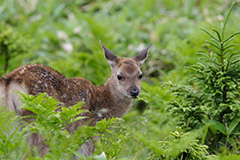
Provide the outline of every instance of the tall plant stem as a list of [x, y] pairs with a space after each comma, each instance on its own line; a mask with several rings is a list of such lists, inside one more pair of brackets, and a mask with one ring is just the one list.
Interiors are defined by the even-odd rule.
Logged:
[[[223, 46], [223, 42], [221, 42], [221, 46], [220, 51], [221, 59], [222, 71], [224, 75], [225, 78], [226, 76], [225, 72], [227, 72], [225, 69], [224, 59], [223, 50], [224, 50]], [[227, 100], [227, 93], [226, 80], [224, 80], [223, 82], [224, 88], [223, 86], [223, 91], [222, 94], [223, 92], [223, 97], [222, 101], [224, 104]]]
[[[235, 1], [234, 1], [231, 6], [228, 12], [227, 13], [226, 19], [223, 24], [223, 26], [221, 32], [221, 44], [220, 53], [221, 57], [222, 71], [224, 75], [225, 78], [226, 76], [226, 74], [224, 74], [228, 71], [226, 70], [225, 71], [224, 57], [223, 53], [224, 49], [224, 37], [226, 26], [227, 23], [232, 10], [234, 5], [235, 5]], [[222, 102], [225, 103], [226, 103], [227, 99], [227, 93], [226, 80], [224, 80], [223, 83], [224, 87], [223, 88], [223, 98]], [[227, 67], [225, 68], [227, 69]]]
[[[220, 52], [221, 59], [222, 71], [224, 75], [224, 77], [228, 76], [226, 75], [228, 66], [227, 66], [225, 71], [224, 57], [223, 53], [224, 49], [224, 37], [226, 25], [228, 21], [230, 15], [233, 7], [235, 3], [235, 1], [234, 1], [231, 6], [227, 14], [226, 19], [223, 24], [221, 31], [221, 35], [220, 42], [221, 43]], [[224, 105], [227, 101], [227, 92], [228, 92], [226, 84], [226, 80], [224, 78], [223, 84], [224, 86], [222, 92], [222, 102]], [[221, 122], [222, 124], [224, 114], [225, 114], [231, 111], [229, 108], [227, 108], [223, 111], [222, 111], [219, 117], [219, 122]]]

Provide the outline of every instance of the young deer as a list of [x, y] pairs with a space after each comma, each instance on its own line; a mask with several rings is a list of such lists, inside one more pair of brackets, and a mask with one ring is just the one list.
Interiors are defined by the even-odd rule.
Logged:
[[[140, 93], [140, 83], [142, 76], [140, 68], [143, 63], [147, 58], [149, 49], [151, 44], [137, 55], [135, 58], [118, 58], [106, 47], [100, 42], [104, 52], [105, 57], [110, 65], [112, 72], [111, 76], [103, 86], [97, 87], [87, 80], [83, 78], [67, 78], [60, 73], [48, 67], [39, 64], [22, 66], [13, 71], [0, 79], [0, 100], [3, 100], [3, 104], [9, 108], [9, 110], [13, 111], [22, 116], [31, 114], [30, 112], [19, 107], [21, 103], [19, 96], [15, 91], [21, 91], [30, 94], [36, 95], [45, 91], [50, 96], [52, 96], [60, 101], [67, 107], [75, 105], [80, 101], [84, 102], [84, 108], [90, 111], [89, 116], [92, 120], [90, 125], [95, 125], [96, 122], [105, 118], [116, 117], [121, 117], [129, 110], [131, 103]], [[38, 147], [42, 156], [44, 156], [49, 150], [48, 146], [41, 142], [44, 140], [37, 134], [32, 134], [30, 138], [30, 144]], [[94, 149], [94, 145], [91, 140], [83, 145], [79, 151], [82, 155], [86, 156], [91, 155]], [[80, 120], [67, 126], [67, 129], [71, 134], [87, 120]]]

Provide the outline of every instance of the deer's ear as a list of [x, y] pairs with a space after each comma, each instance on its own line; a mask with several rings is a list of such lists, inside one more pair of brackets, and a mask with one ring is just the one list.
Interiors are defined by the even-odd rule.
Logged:
[[138, 54], [134, 59], [138, 62], [139, 66], [141, 66], [147, 58], [148, 57], [148, 53], [150, 48], [152, 44], [152, 42], [149, 46], [140, 52]]
[[111, 50], [110, 50], [106, 47], [103, 45], [101, 41], [99, 41], [103, 49], [106, 60], [107, 60], [111, 67], [112, 68], [117, 64], [119, 59], [118, 58], [118, 57], [113, 54]]

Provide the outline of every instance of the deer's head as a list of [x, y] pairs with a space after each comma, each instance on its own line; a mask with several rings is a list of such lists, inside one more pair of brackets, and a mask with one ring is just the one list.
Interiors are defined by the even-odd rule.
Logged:
[[148, 56], [148, 52], [151, 45], [151, 44], [146, 48], [139, 53], [136, 57], [132, 58], [120, 58], [114, 55], [111, 50], [110, 50], [106, 47], [100, 42], [104, 51], [104, 53], [105, 57], [110, 65], [112, 70], [112, 74], [109, 80], [111, 85], [114, 85], [114, 88], [120, 93], [124, 96], [130, 98], [136, 98], [140, 93], [140, 84], [142, 77], [142, 73], [140, 69], [140, 68]]

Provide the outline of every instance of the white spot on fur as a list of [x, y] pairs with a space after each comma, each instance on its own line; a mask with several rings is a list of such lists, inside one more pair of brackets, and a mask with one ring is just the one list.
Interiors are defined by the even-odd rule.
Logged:
[[91, 85], [88, 86], [91, 91], [93, 90]]
[[18, 73], [23, 74], [24, 73], [24, 69], [23, 69]]
[[91, 96], [90, 91], [88, 94], [89, 99]]
[[66, 99], [67, 97], [66, 93], [65, 95], [64, 93], [61, 97], [61, 98]]
[[23, 74], [27, 68], [24, 66], [23, 69], [18, 73]]
[[108, 112], [108, 109], [107, 108], [103, 108], [99, 110], [97, 114], [99, 116], [97, 117], [102, 117], [103, 115], [104, 114]]

